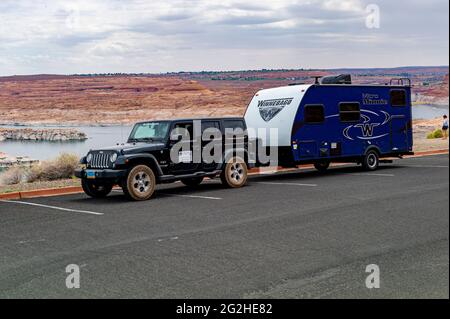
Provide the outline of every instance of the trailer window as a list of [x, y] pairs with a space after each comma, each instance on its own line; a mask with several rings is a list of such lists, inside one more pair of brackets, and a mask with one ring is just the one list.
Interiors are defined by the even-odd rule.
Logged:
[[406, 91], [404, 90], [393, 90], [390, 92], [390, 96], [391, 104], [393, 107], [403, 107], [407, 105], [406, 96]]
[[324, 106], [322, 105], [306, 105], [304, 108], [304, 119], [305, 123], [323, 123], [325, 119], [324, 116]]
[[360, 104], [355, 102], [356, 103], [349, 103], [345, 102], [347, 103], [340, 103], [339, 105], [339, 109], [340, 121], [343, 122], [359, 122], [360, 120]]

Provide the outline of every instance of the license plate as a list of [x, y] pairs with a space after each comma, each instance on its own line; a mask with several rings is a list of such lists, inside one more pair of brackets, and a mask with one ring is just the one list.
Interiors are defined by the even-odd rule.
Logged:
[[95, 179], [95, 171], [90, 170], [86, 170], [86, 177], [89, 179]]

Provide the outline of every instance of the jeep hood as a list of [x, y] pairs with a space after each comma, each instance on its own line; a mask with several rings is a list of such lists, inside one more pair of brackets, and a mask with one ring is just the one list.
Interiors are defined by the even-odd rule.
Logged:
[[162, 143], [157, 142], [149, 143], [139, 142], [135, 142], [137, 143], [126, 143], [109, 147], [93, 150], [91, 151], [115, 151], [119, 153], [128, 154], [132, 154], [152, 151], [159, 150], [163, 149], [165, 145]]

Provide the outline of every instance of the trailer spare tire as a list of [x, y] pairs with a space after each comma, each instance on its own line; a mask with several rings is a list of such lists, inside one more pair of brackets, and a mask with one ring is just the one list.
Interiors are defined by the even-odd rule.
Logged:
[[379, 166], [379, 155], [377, 151], [375, 150], [369, 150], [365, 155], [362, 161], [362, 165], [363, 169], [370, 171], [372, 171], [376, 170]]
[[237, 188], [241, 187], [245, 185], [248, 178], [248, 168], [246, 162], [242, 158], [238, 157], [233, 157], [225, 163], [224, 168], [220, 176], [223, 185], [232, 188]]

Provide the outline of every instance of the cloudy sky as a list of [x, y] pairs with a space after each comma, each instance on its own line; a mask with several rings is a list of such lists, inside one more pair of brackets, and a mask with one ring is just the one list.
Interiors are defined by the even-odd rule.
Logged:
[[[280, 68], [388, 67], [411, 65], [449, 65], [449, 0], [202, 0], [29, 0], [0, 0], [0, 75], [52, 73], [61, 74], [107, 72], [154, 72]], [[370, 4], [375, 4], [380, 12], [379, 28], [376, 28], [376, 12]]]

